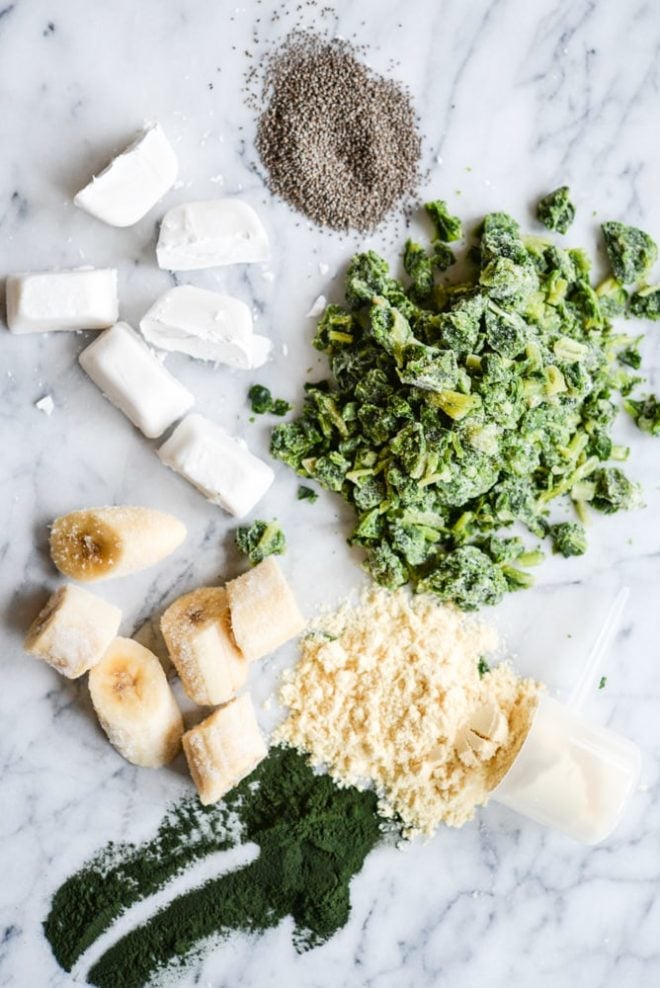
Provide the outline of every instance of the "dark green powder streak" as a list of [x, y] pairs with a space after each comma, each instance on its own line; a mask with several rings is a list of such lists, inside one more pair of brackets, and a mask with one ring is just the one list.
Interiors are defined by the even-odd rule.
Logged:
[[[148, 922], [132, 931], [106, 952], [92, 968], [88, 980], [102, 988], [129, 988], [142, 985], [169, 961], [186, 956], [205, 936], [237, 930], [257, 932], [266, 930], [290, 914], [296, 923], [296, 947], [302, 951], [326, 940], [347, 922], [350, 910], [349, 883], [382, 835], [375, 794], [351, 789], [338, 789], [327, 776], [315, 775], [302, 756], [289, 749], [272, 749], [268, 759], [221, 804], [213, 809], [219, 822], [225, 820], [230, 809], [237, 813], [243, 829], [242, 840], [255, 842], [261, 850], [257, 861], [179, 897]], [[129, 850], [128, 861], [109, 873], [100, 871], [98, 858], [66, 882], [56, 894], [45, 928], [56, 957], [75, 958], [129, 905], [163, 885], [164, 876], [181, 871], [183, 863], [235, 844], [218, 823], [218, 837], [187, 846], [191, 834], [207, 812], [187, 800], [164, 822], [156, 840]]]
[[153, 839], [140, 845], [111, 843], [61, 886], [53, 898], [50, 912], [44, 924], [44, 931], [59, 964], [68, 972], [82, 954], [126, 909], [147, 896], [153, 894], [192, 863], [212, 853], [232, 847], [235, 842], [227, 833], [228, 806], [222, 805], [206, 809], [194, 798], [181, 802], [165, 817]]

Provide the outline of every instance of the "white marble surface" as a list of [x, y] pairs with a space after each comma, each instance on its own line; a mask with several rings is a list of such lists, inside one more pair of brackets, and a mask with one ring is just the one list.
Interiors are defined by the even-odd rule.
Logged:
[[[617, 644], [606, 662], [607, 688], [589, 698], [589, 714], [634, 738], [644, 752], [643, 785], [616, 834], [603, 846], [587, 849], [492, 806], [461, 831], [445, 830], [426, 846], [375, 852], [354, 884], [352, 921], [329, 944], [297, 957], [286, 925], [255, 942], [235, 936], [184, 977], [183, 985], [420, 988], [431, 986], [650, 988], [660, 983], [659, 826], [660, 678], [657, 659], [660, 546], [658, 444], [621, 424], [621, 433], [633, 441], [629, 472], [644, 481], [647, 508], [632, 515], [594, 521], [586, 558], [545, 564], [535, 590], [509, 600], [498, 618], [508, 630], [522, 669], [542, 675], [554, 686], [569, 687], [616, 588], [627, 583], [633, 595]], [[272, 279], [259, 265], [193, 273], [181, 281], [233, 291], [254, 305], [258, 329], [275, 340], [275, 358], [258, 377], [288, 399], [298, 397], [307, 368], [319, 366], [305, 312], [363, 238], [320, 233], [269, 196], [252, 166], [254, 122], [240, 92], [255, 25], [265, 41], [281, 36], [294, 15], [272, 22], [272, 0], [240, 6], [208, 0], [122, 0], [100, 5], [77, 0], [9, 0], [0, 7], [0, 82], [2, 126], [0, 185], [0, 272], [84, 264], [119, 266], [122, 317], [133, 322], [173, 279], [154, 265], [154, 232], [165, 207], [186, 199], [239, 193], [259, 209], [273, 243]], [[50, 896], [61, 881], [108, 839], [140, 839], [152, 833], [167, 803], [190, 788], [182, 765], [156, 773], [130, 767], [109, 747], [94, 721], [84, 685], [69, 684], [21, 651], [21, 635], [48, 591], [59, 582], [46, 554], [47, 522], [61, 512], [96, 503], [143, 503], [174, 511], [190, 526], [187, 544], [157, 569], [102, 586], [102, 593], [123, 607], [125, 634], [184, 589], [237, 572], [229, 538], [234, 523], [159, 463], [149, 442], [103, 399], [75, 362], [88, 338], [73, 334], [14, 337], [0, 331], [2, 687], [0, 691], [0, 986], [59, 986], [73, 982], [57, 968], [40, 930]], [[502, 207], [530, 225], [535, 196], [564, 181], [572, 186], [579, 209], [572, 240], [595, 245], [598, 220], [627, 217], [660, 235], [658, 118], [660, 12], [658, 2], [429, 0], [340, 2], [327, 27], [370, 44], [373, 66], [394, 69], [413, 91], [424, 131], [430, 190], [468, 218]], [[146, 119], [158, 119], [176, 144], [183, 184], [135, 228], [115, 231], [72, 207], [71, 196]], [[361, 581], [357, 560], [343, 542], [347, 519], [330, 494], [313, 506], [295, 502], [296, 477], [278, 464], [276, 483], [259, 513], [279, 516], [290, 534], [287, 570], [308, 612]], [[170, 356], [167, 366], [198, 394], [197, 409], [236, 430], [265, 455], [268, 423], [249, 424], [244, 394], [253, 377]], [[265, 699], [281, 666], [292, 657], [285, 653], [252, 674], [255, 692]], [[644, 347], [647, 364], [660, 371], [660, 347], [651, 328]], [[389, 253], [391, 227], [384, 227], [370, 241]], [[33, 406], [47, 393], [56, 405], [49, 418]], [[318, 24], [319, 10], [304, 9], [305, 23]]]

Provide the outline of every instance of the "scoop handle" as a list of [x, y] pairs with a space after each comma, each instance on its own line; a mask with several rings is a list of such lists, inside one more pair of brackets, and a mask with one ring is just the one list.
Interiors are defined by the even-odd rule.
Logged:
[[589, 654], [581, 674], [572, 691], [567, 701], [567, 706], [575, 710], [580, 710], [599, 673], [604, 659], [620, 626], [622, 618], [630, 593], [629, 587], [623, 587], [618, 593], [613, 603]]

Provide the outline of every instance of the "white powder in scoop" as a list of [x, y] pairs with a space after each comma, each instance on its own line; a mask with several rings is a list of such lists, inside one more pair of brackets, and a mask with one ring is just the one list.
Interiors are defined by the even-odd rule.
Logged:
[[310, 754], [313, 764], [325, 766], [336, 781], [344, 785], [373, 785], [380, 795], [383, 814], [401, 817], [407, 837], [419, 832], [429, 835], [443, 822], [456, 827], [471, 819], [506, 772], [527, 733], [540, 688], [533, 680], [519, 678], [506, 661], [480, 676], [478, 659], [498, 648], [498, 636], [495, 630], [425, 596], [412, 597], [406, 589], [391, 593], [377, 587], [367, 590], [356, 607], [347, 606], [322, 619], [302, 641], [299, 665], [286, 673], [279, 697], [290, 711], [275, 739]]

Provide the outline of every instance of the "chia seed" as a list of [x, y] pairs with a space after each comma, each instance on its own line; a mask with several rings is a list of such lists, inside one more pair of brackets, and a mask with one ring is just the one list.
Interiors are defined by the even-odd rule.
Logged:
[[343, 39], [327, 40], [309, 31], [293, 31], [265, 63], [261, 110], [257, 128], [256, 147], [266, 171], [270, 190], [319, 225], [345, 231], [352, 230], [371, 231], [396, 205], [413, 194], [418, 183], [421, 143], [410, 95], [399, 82], [381, 77], [358, 59], [359, 50]]

